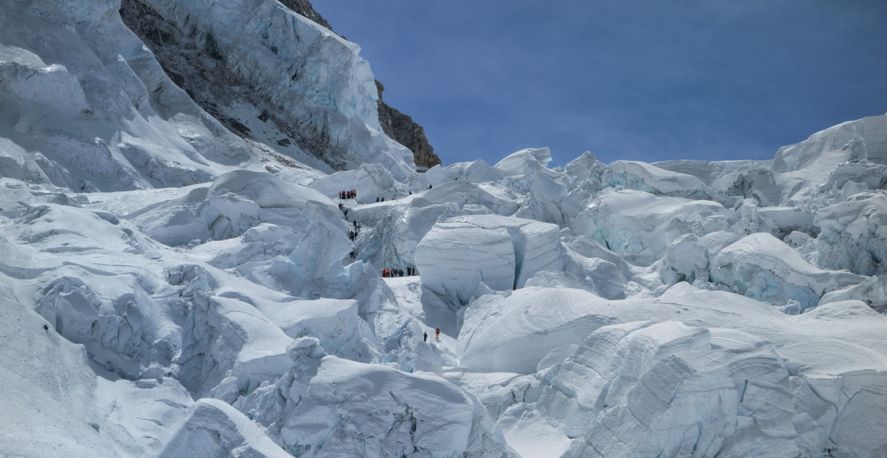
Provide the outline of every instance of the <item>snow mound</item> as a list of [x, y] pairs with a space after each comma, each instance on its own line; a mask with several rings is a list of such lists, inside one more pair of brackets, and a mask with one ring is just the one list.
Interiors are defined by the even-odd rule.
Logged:
[[198, 456], [261, 457], [266, 458], [287, 457], [291, 456], [266, 436], [258, 426], [241, 413], [226, 403], [215, 399], [199, 399], [190, 411], [186, 420], [160, 455], [164, 458], [182, 458]]
[[887, 115], [868, 117], [840, 124], [816, 133], [800, 143], [781, 148], [776, 154], [773, 163], [773, 171], [778, 174], [778, 182], [783, 198], [783, 202], [801, 202], [813, 198], [820, 190], [820, 185], [824, 185], [841, 165], [847, 162], [869, 162], [887, 166]]
[[727, 228], [727, 210], [717, 202], [688, 200], [682, 198], [654, 196], [643, 191], [625, 190], [615, 191], [609, 190], [603, 192], [589, 204], [569, 226], [578, 237], [585, 237], [605, 245], [608, 249], [634, 263], [641, 265], [649, 265], [661, 258], [670, 242], [685, 234], [702, 235]]
[[586, 291], [561, 288], [556, 289], [528, 287], [516, 291], [506, 298], [494, 295], [485, 296], [473, 302], [466, 312], [459, 339], [463, 348], [462, 366], [472, 370], [488, 372], [502, 372], [533, 373], [546, 355], [560, 347], [579, 341], [599, 327], [614, 322], [609, 305], [606, 301]]
[[707, 281], [709, 277], [709, 257], [707, 248], [695, 234], [687, 234], [677, 239], [669, 245], [659, 267], [661, 278], [667, 284], [673, 284], [684, 281], [693, 283], [697, 280]]
[[[543, 374], [543, 388], [529, 397], [538, 412], [519, 404], [507, 411], [500, 422], [507, 431], [542, 415], [567, 437], [575, 437], [564, 456], [622, 456], [655, 455], [746, 456], [759, 453], [771, 455], [814, 455], [827, 448], [863, 455], [876, 452], [883, 444], [868, 433], [874, 425], [858, 425], [864, 431], [856, 435], [846, 434], [853, 427], [842, 422], [850, 412], [861, 413], [856, 402], [842, 402], [837, 415], [831, 402], [822, 398], [814, 381], [797, 377], [791, 368], [758, 337], [730, 329], [697, 327], [674, 321], [636, 322], [603, 327], [587, 338], [570, 357]], [[863, 398], [874, 393], [864, 389], [858, 392]], [[881, 416], [878, 406], [869, 413]], [[836, 435], [833, 426], [843, 432]]]
[[711, 276], [714, 281], [728, 286], [738, 293], [766, 302], [777, 304], [783, 304], [791, 300], [799, 303], [802, 311], [818, 304], [820, 298], [825, 292], [844, 288], [861, 282], [865, 277], [845, 272], [825, 271], [810, 264], [794, 249], [767, 233], [757, 233], [745, 237], [726, 247], [713, 259]]
[[325, 355], [316, 338], [302, 338], [294, 342], [289, 351], [294, 368], [272, 384], [264, 385], [233, 404], [242, 411], [249, 412], [255, 421], [267, 427], [270, 434], [289, 452], [295, 455], [328, 456], [367, 456], [427, 454], [486, 456], [510, 456], [509, 448], [480, 403], [444, 380], [430, 374], [407, 374], [384, 366], [363, 364]]
[[485, 209], [485, 213], [493, 213], [506, 216], [513, 214], [519, 206], [507, 195], [497, 191], [497, 189], [453, 180], [434, 187], [416, 198], [412, 203], [417, 206], [421, 206], [433, 204], [454, 204], [463, 210], [467, 206], [473, 206]]
[[497, 168], [489, 166], [482, 160], [473, 161], [453, 164], [446, 168], [446, 177], [454, 179], [462, 179], [472, 183], [493, 182], [497, 181], [503, 177], [502, 171]]
[[531, 276], [540, 271], [562, 269], [562, 251], [557, 226], [526, 219], [501, 217], [492, 215], [478, 215], [451, 218], [435, 225], [425, 236], [416, 248], [416, 264], [423, 280], [423, 285], [443, 297], [450, 297], [462, 303], [469, 299], [466, 295], [474, 292], [480, 282], [496, 290], [516, 289], [522, 287]]
[[713, 200], [712, 193], [708, 186], [695, 176], [661, 169], [654, 165], [635, 161], [620, 161], [610, 164], [602, 178], [604, 182], [613, 187], [621, 187], [648, 192], [652, 194], [697, 199]]
[[530, 148], [517, 151], [504, 158], [494, 165], [494, 168], [509, 176], [524, 175], [528, 173], [542, 168], [551, 161], [551, 152], [549, 148], [544, 147], [542, 148]]
[[825, 294], [820, 301], [820, 308], [826, 303], [849, 300], [859, 300], [865, 303], [872, 308], [882, 313], [887, 312], [887, 274], [875, 277], [870, 277], [857, 285], [844, 289], [836, 291], [832, 291]]
[[251, 305], [235, 298], [217, 297], [202, 298], [198, 296], [185, 324], [182, 353], [178, 360], [181, 366], [179, 378], [183, 385], [198, 396], [204, 396], [216, 390], [221, 397], [231, 388], [229, 383], [235, 383], [241, 390], [283, 373], [288, 367], [286, 349], [292, 340], [276, 325]]
[[887, 273], [887, 213], [887, 195], [881, 192], [859, 194], [839, 203], [818, 210], [814, 219], [814, 225], [820, 230], [815, 242], [818, 253], [818, 264], [826, 268], [845, 269], [861, 274], [870, 275]]
[[335, 355], [355, 360], [368, 361], [372, 354], [373, 332], [368, 323], [361, 318], [357, 301], [350, 299], [329, 299], [325, 299], [291, 301], [277, 304], [262, 304], [259, 308], [289, 336], [295, 339], [305, 336], [317, 337], [326, 350]]

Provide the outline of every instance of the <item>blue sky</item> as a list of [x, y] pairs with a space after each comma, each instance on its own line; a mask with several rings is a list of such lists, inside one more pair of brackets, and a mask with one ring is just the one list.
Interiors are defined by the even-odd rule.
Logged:
[[446, 163], [482, 158], [490, 163], [515, 150], [532, 146], [551, 146], [557, 163], [564, 163], [588, 149], [607, 162], [619, 159], [645, 160], [770, 158], [779, 146], [801, 141], [812, 133], [843, 121], [887, 112], [887, 1], [883, 0], [644, 0], [313, 0], [314, 5], [339, 33], [360, 44], [376, 75], [386, 85], [385, 100], [423, 124], [433, 146]]

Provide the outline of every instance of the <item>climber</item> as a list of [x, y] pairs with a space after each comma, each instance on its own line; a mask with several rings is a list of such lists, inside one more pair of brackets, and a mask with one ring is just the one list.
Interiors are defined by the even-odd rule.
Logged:
[[437, 342], [440, 342], [440, 332], [441, 332], [439, 327], [435, 329], [435, 337]]
[[432, 189], [432, 185], [430, 184], [429, 183], [428, 189]]
[[427, 338], [428, 336], [427, 332], [423, 332], [423, 342], [427, 342]]
[[382, 274], [383, 278], [387, 278], [389, 275], [388, 276], [389, 270], [386, 268], [385, 267], [382, 271]]
[[43, 327], [44, 331], [48, 332], [49, 330], [49, 328], [47, 324], [44, 324]]

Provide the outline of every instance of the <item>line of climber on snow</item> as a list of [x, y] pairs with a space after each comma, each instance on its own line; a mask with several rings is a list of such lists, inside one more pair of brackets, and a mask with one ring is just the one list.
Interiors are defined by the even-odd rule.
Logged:
[[[441, 332], [439, 327], [435, 328], [435, 338], [437, 342], [440, 342], [440, 334]], [[427, 342], [428, 334], [426, 330], [424, 333], [423, 331], [423, 342]]]
[[415, 267], [409, 267], [409, 266], [405, 269], [407, 270], [395, 268], [382, 268], [382, 276], [385, 278], [401, 277], [408, 276], [412, 276], [419, 275]]
[[352, 221], [352, 227], [353, 227], [349, 232], [349, 239], [352, 241], [356, 240], [359, 234], [361, 228], [361, 224], [356, 221]]
[[356, 189], [353, 189], [349, 190], [339, 191], [339, 198], [344, 200], [351, 199], [356, 199], [357, 197], [357, 191]]

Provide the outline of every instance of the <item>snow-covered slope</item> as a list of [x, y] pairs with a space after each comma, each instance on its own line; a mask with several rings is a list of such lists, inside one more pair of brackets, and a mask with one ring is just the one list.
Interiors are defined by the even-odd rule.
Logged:
[[115, 1], [69, 2], [58, 0], [22, 1], [14, 0], [0, 11], [0, 103], [3, 122], [0, 126], [0, 140], [3, 144], [0, 169], [5, 176], [52, 184], [80, 191], [111, 190], [184, 185], [205, 181], [220, 171], [249, 165], [257, 161], [257, 157], [246, 144], [205, 113], [180, 89], [173, 84], [143, 45], [123, 24], [116, 12]]
[[[772, 161], [599, 162], [590, 152], [556, 169], [547, 148], [520, 149], [492, 166], [477, 160], [413, 173], [409, 152], [380, 133], [374, 80], [357, 47], [273, 0], [135, 0], [113, 1], [11, 0], [0, 9], [0, 389], [0, 455], [49, 457], [140, 456], [528, 456], [886, 456], [887, 448], [887, 232], [887, 114], [841, 124], [778, 151]], [[151, 33], [151, 52], [137, 37]], [[358, 195], [342, 200], [339, 192], [354, 189]]]
[[299, 15], [275, 0], [233, 0], [221, 4], [208, 0], [124, 0], [123, 11], [128, 24], [149, 40], [168, 69], [209, 112], [246, 138], [255, 140], [274, 151], [303, 161], [309, 156], [322, 162], [310, 161], [315, 166], [326, 164], [325, 170], [353, 168], [363, 163], [381, 163], [401, 180], [414, 170], [411, 152], [385, 135], [379, 122], [377, 87], [368, 63], [359, 56], [359, 47], [320, 25]]

